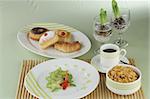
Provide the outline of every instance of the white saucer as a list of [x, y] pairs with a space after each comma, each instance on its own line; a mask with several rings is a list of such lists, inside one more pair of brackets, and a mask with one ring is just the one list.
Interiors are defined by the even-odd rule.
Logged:
[[[106, 73], [106, 72], [108, 68], [104, 67], [100, 65], [100, 54], [99, 54], [95, 56], [91, 59], [91, 63], [99, 72]], [[122, 61], [126, 63], [129, 63], [129, 60], [125, 57], [124, 57], [120, 59], [122, 60]], [[119, 64], [123, 64], [121, 61]]]

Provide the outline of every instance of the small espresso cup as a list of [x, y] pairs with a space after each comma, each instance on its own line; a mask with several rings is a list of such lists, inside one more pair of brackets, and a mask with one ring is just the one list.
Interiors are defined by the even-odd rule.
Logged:
[[101, 46], [99, 51], [100, 53], [100, 60], [101, 66], [103, 66], [105, 68], [109, 68], [114, 66], [118, 64], [119, 64], [120, 59], [125, 56], [127, 52], [126, 51], [125, 49], [120, 49], [117, 45], [113, 44], [105, 44]]

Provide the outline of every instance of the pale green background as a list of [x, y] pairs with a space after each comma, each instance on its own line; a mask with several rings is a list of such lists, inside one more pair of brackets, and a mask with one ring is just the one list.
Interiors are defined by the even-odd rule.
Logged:
[[[43, 2], [35, 0], [34, 2], [31, 0], [24, 0], [24, 2], [14, 1], [12, 2], [8, 1], [8, 2], [0, 1], [0, 99], [14, 99], [18, 82], [19, 72], [21, 68], [21, 63], [23, 59], [43, 59], [44, 57], [34, 54], [23, 48], [18, 42], [16, 36], [18, 31], [25, 25], [35, 22], [53, 22], [62, 23], [73, 27], [85, 33], [90, 39], [92, 43], [92, 49], [86, 54], [80, 57], [82, 59], [88, 59], [94, 57], [93, 50], [100, 45], [92, 36], [92, 24], [94, 16], [99, 13], [98, 12], [101, 6], [105, 7], [110, 10], [111, 5], [110, 2], [105, 2], [105, 0], [89, 1], [82, 0], [74, 1], [62, 1], [64, 2], [56, 1], [47, 1]], [[149, 67], [148, 60], [148, 38], [149, 34], [148, 27], [149, 29], [148, 16], [148, 5], [146, 1], [133, 1], [127, 0], [131, 2], [124, 1], [119, 4], [125, 7], [129, 7], [131, 11], [131, 24], [128, 30], [125, 34], [125, 39], [129, 42], [129, 46], [126, 48], [128, 53], [127, 54], [128, 57], [132, 57], [136, 59], [137, 67], [141, 70], [143, 75], [142, 80], [142, 84], [144, 89], [145, 95], [148, 99], [148, 71]], [[114, 37], [110, 40], [112, 41], [116, 38], [116, 34], [114, 32]]]

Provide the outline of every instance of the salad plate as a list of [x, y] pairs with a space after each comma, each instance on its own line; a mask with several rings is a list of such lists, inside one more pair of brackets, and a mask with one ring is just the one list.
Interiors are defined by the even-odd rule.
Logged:
[[[40, 64], [39, 64], [33, 68], [29, 71], [25, 78], [24, 84], [27, 91], [33, 95], [38, 98], [51, 99], [78, 99], [83, 97], [89, 94], [93, 91], [95, 90], [99, 83], [99, 74], [97, 70], [91, 65], [88, 63], [81, 60], [76, 59], [64, 58], [58, 58], [60, 59], [55, 59], [49, 60]], [[64, 89], [64, 86], [63, 88], [59, 87], [59, 88], [55, 86], [61, 86], [61, 84], [57, 82], [61, 82], [61, 80], [57, 81], [58, 80], [58, 72], [60, 77], [61, 77], [63, 71], [64, 72], [67, 71], [69, 75], [72, 75], [71, 79], [69, 78], [71, 81], [73, 85], [72, 87], [71, 85]], [[59, 89], [57, 90], [50, 90], [52, 89]], [[52, 79], [56, 79], [52, 81], [51, 81]], [[48, 85], [50, 82], [50, 86]], [[61, 71], [60, 69], [61, 67]], [[63, 79], [64, 81], [64, 78]]]
[[[25, 26], [23, 29], [18, 32], [17, 37], [18, 40], [21, 45], [28, 50], [34, 53], [45, 57], [52, 58], [73, 58], [78, 57], [82, 55], [83, 55], [89, 51], [91, 47], [91, 43], [88, 37], [83, 33], [73, 28], [62, 24], [54, 23], [33, 23], [33, 24]], [[64, 53], [55, 49], [52, 47], [50, 47], [46, 49], [41, 49], [39, 46], [39, 42], [34, 40], [30, 39], [29, 35], [29, 31], [32, 31], [30, 30], [36, 27], [41, 27], [45, 28], [49, 30], [64, 30], [70, 32], [72, 36], [74, 41], [79, 41], [81, 44], [81, 49], [74, 52], [68, 53]]]

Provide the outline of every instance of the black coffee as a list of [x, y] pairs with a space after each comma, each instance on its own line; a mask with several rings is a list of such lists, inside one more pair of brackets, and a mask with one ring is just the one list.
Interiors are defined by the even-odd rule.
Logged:
[[105, 49], [102, 51], [110, 53], [115, 52], [118, 50], [112, 49]]

